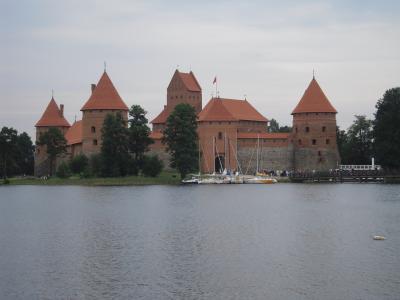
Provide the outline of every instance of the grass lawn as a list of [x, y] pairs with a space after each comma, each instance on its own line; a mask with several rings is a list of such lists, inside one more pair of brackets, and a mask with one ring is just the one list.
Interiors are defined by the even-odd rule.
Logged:
[[[157, 177], [131, 176], [124, 177], [108, 178], [80, 178], [76, 176], [71, 177], [67, 179], [53, 177], [47, 180], [36, 178], [9, 178], [10, 182], [10, 185], [72, 185], [95, 186], [118, 186], [141, 185], [173, 185], [180, 184], [180, 177], [178, 173], [174, 172], [163, 172]], [[4, 183], [1, 179], [0, 185]]]

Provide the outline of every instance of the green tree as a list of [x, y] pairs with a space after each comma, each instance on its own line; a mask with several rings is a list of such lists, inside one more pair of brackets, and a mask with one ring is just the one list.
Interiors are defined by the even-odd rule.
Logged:
[[85, 169], [87, 169], [89, 161], [87, 157], [83, 154], [79, 154], [72, 158], [70, 162], [69, 163], [69, 167], [72, 173], [77, 174], [79, 174], [85, 171]]
[[376, 107], [375, 119], [373, 125], [373, 129], [376, 155], [378, 163], [387, 168], [392, 169], [400, 169], [400, 87], [393, 88], [386, 91], [382, 99], [378, 100]]
[[157, 176], [160, 174], [164, 166], [162, 160], [159, 159], [157, 155], [153, 155], [155, 156], [145, 156], [144, 159], [142, 171], [144, 176], [156, 177]]
[[29, 135], [25, 131], [17, 136], [17, 147], [18, 151], [16, 153], [16, 162], [18, 169], [19, 174], [29, 175], [33, 175], [34, 167], [34, 146], [32, 141]]
[[274, 133], [279, 132], [279, 124], [276, 120], [272, 118], [269, 122], [269, 125], [268, 130], [270, 133]]
[[17, 140], [18, 138], [16, 129], [5, 127], [4, 126], [0, 132], [0, 154], [2, 170], [2, 175], [5, 182], [7, 177], [7, 172], [15, 162], [15, 153], [17, 150]]
[[171, 156], [170, 166], [178, 170], [182, 179], [189, 173], [197, 170], [198, 162], [198, 148], [197, 144], [198, 140], [197, 131], [197, 118], [195, 110], [190, 104], [178, 104], [168, 118], [166, 123], [166, 127], [163, 133], [163, 143], [167, 145], [167, 150]]
[[48, 155], [50, 165], [50, 169], [49, 171], [50, 175], [53, 175], [53, 168], [56, 158], [65, 153], [66, 153], [66, 148], [67, 142], [64, 136], [61, 131], [57, 128], [49, 128], [49, 130], [39, 136], [39, 140], [37, 141], [37, 145], [42, 146], [46, 146], [46, 150]]
[[271, 119], [269, 122], [268, 132], [273, 133], [287, 133], [291, 132], [292, 128], [292, 127], [286, 125], [284, 126], [280, 126], [278, 122], [274, 119]]
[[373, 142], [372, 121], [368, 119], [363, 115], [356, 115], [353, 123], [350, 127], [347, 132], [347, 142], [344, 146], [346, 155], [348, 155], [347, 159], [349, 164], [368, 164], [371, 162], [371, 158], [373, 154]]
[[62, 178], [67, 178], [71, 176], [71, 171], [67, 163], [63, 161], [59, 166], [56, 173], [57, 177]]
[[133, 105], [129, 111], [129, 117], [128, 121], [129, 125], [129, 131], [128, 129], [129, 137], [128, 144], [129, 150], [133, 157], [133, 163], [137, 166], [133, 166], [130, 168], [135, 175], [137, 175], [138, 171], [142, 166], [143, 163], [144, 153], [149, 150], [149, 145], [155, 142], [150, 138], [150, 129], [148, 126], [148, 121], [146, 117], [147, 112], [139, 105]]
[[338, 149], [340, 156], [342, 165], [343, 164], [351, 164], [351, 162], [349, 159], [350, 154], [349, 149], [350, 151], [349, 146], [347, 134], [345, 130], [341, 130], [339, 126], [336, 126], [336, 132]]
[[115, 114], [110, 114], [107, 115], [104, 121], [102, 129], [102, 142], [101, 151], [103, 167], [102, 172], [104, 176], [110, 177], [125, 176], [127, 173], [127, 162], [129, 161], [128, 144], [128, 131], [125, 121], [120, 113]]

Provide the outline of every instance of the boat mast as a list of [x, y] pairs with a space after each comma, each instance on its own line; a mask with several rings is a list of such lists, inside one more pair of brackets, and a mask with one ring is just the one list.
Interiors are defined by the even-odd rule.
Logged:
[[216, 168], [215, 163], [215, 138], [213, 135], [213, 157], [212, 155], [213, 163], [213, 172], [215, 175], [215, 166]]
[[256, 160], [257, 158], [256, 171], [256, 175], [259, 171], [259, 134], [257, 134], [257, 156]]

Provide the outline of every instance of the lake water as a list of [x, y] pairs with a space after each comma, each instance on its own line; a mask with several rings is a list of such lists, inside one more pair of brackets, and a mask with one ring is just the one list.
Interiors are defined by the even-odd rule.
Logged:
[[[102, 187], [82, 187], [0, 186], [0, 299], [341, 299], [400, 299], [400, 185], [366, 184], [278, 184], [270, 185]], [[374, 241], [371, 236], [380, 234], [388, 238], [384, 241]]]

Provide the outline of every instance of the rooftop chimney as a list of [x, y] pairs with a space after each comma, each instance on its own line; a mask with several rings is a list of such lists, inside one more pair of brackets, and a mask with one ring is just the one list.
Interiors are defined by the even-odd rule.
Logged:
[[92, 94], [95, 88], [96, 88], [96, 84], [91, 84], [91, 90]]
[[64, 105], [62, 104], [60, 104], [60, 114], [62, 118], [64, 115]]

